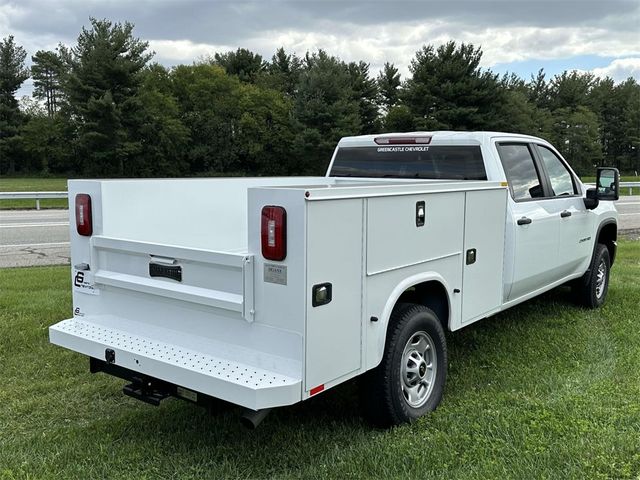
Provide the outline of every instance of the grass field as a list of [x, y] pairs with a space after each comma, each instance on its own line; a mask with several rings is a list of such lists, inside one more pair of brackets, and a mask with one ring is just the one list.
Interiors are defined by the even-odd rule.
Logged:
[[71, 314], [68, 267], [0, 270], [0, 479], [67, 478], [89, 479], [106, 478], [381, 478], [509, 478], [640, 479], [640, 242], [621, 242], [606, 306], [593, 312], [569, 304], [566, 290], [560, 289], [448, 336], [450, 359], [448, 384], [443, 403], [437, 411], [413, 424], [386, 431], [372, 429], [359, 418], [353, 382], [340, 386], [302, 404], [273, 411], [256, 432], [241, 428], [234, 408], [213, 416], [188, 403], [170, 399], [156, 409], [121, 395], [122, 381], [101, 374], [90, 375], [87, 358], [47, 343], [47, 326]]
[[[40, 178], [36, 177], [14, 178], [0, 178], [0, 192], [39, 191], [67, 191], [67, 178]], [[35, 200], [0, 200], [0, 209], [26, 209], [35, 208]], [[67, 199], [43, 199], [40, 203], [42, 208], [68, 208], [68, 203]]]

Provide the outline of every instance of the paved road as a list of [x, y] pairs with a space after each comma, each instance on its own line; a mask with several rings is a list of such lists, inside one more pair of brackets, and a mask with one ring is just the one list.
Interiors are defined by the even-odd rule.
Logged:
[[[4, 211], [0, 210], [0, 268], [5, 267], [42, 265], [69, 264], [69, 237], [68, 210], [50, 210]], [[621, 198], [617, 205], [619, 213], [619, 229], [635, 233], [635, 238], [640, 230], [640, 196], [627, 196]]]
[[69, 264], [69, 237], [68, 210], [43, 210], [39, 211], [31, 210], [12, 211], [0, 210], [0, 267]]
[[627, 196], [622, 198], [616, 203], [619, 214], [619, 222], [620, 230], [635, 230], [640, 229], [640, 196]]

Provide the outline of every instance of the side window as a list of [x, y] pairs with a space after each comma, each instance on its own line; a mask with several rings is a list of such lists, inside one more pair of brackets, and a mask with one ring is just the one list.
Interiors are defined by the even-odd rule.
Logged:
[[532, 154], [527, 144], [497, 144], [498, 151], [509, 185], [513, 199], [517, 201], [543, 197], [544, 194], [540, 178], [535, 166]]
[[549, 177], [554, 196], [564, 196], [577, 194], [570, 172], [554, 152], [546, 147], [539, 145], [538, 150], [543, 160], [544, 165]]

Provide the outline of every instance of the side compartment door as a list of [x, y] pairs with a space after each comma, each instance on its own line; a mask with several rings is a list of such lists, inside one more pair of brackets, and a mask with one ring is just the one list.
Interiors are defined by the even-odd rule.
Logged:
[[463, 324], [482, 318], [501, 305], [502, 301], [505, 228], [506, 191], [502, 189], [465, 192], [465, 207], [462, 302], [462, 320]]
[[512, 300], [541, 288], [557, 278], [556, 266], [558, 251], [559, 229], [559, 218], [546, 200], [544, 177], [535, 162], [532, 147], [529, 143], [505, 142], [496, 144], [509, 186], [510, 196], [508, 203], [507, 229], [512, 230], [508, 236], [513, 241], [513, 268], [506, 300]]
[[[305, 381], [306, 392], [361, 368], [362, 304], [363, 255], [363, 199], [342, 199], [341, 200], [307, 201], [307, 250], [306, 254], [307, 270], [307, 307]], [[323, 288], [329, 302], [317, 305], [313, 298], [314, 288]]]

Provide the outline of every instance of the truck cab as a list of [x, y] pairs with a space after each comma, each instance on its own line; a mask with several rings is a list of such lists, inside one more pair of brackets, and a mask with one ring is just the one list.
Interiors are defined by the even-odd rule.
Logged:
[[[556, 149], [547, 141], [533, 136], [492, 132], [415, 132], [388, 135], [390, 144], [377, 145], [375, 135], [344, 138], [339, 143], [327, 172], [328, 176], [344, 177], [414, 178], [498, 181], [509, 186], [506, 220], [503, 289], [503, 308], [514, 305], [583, 275], [588, 268], [596, 245], [600, 242], [607, 247], [612, 265], [615, 258], [617, 229], [617, 213], [613, 202], [599, 202], [595, 206], [587, 197], [587, 188]], [[413, 138], [430, 143], [409, 145], [403, 142]], [[440, 151], [434, 154], [434, 148]]]

